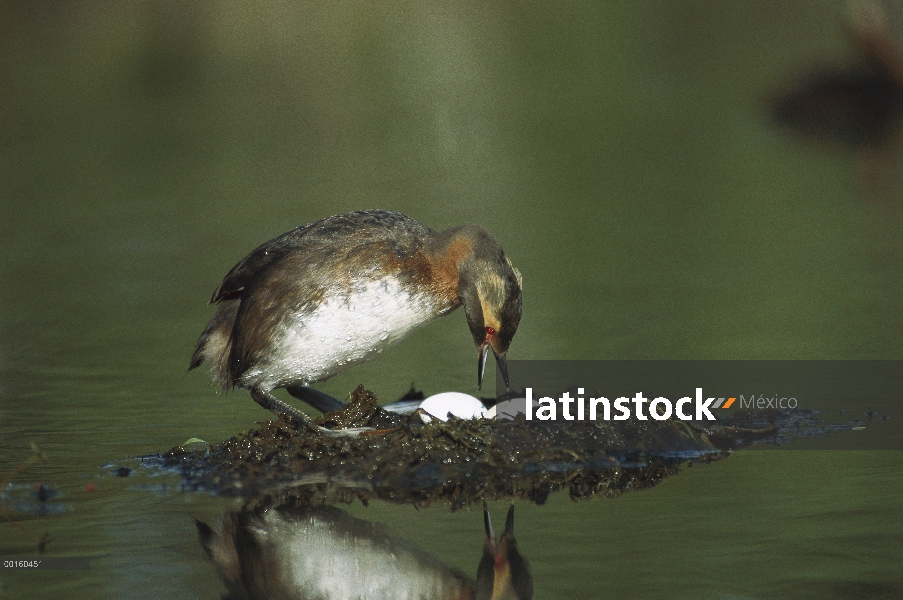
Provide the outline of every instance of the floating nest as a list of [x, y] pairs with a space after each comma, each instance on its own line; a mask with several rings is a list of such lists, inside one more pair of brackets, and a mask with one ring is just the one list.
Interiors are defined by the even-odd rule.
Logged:
[[159, 457], [160, 467], [180, 473], [183, 488], [246, 498], [268, 497], [273, 504], [293, 500], [351, 502], [356, 498], [366, 504], [372, 498], [424, 507], [438, 500], [457, 508], [482, 499], [525, 498], [542, 505], [551, 492], [566, 489], [574, 500], [594, 496], [615, 496], [629, 490], [648, 488], [688, 465], [724, 458], [727, 451], [712, 444], [706, 431], [698, 431], [682, 421], [527, 421], [522, 414], [512, 421], [478, 419], [423, 422], [418, 415], [400, 416], [381, 409], [373, 393], [358, 387], [343, 410], [323, 415], [317, 423], [331, 429], [368, 428], [352, 436], [339, 436], [300, 430], [284, 420], [264, 423], [256, 429], [208, 448], [177, 447]]

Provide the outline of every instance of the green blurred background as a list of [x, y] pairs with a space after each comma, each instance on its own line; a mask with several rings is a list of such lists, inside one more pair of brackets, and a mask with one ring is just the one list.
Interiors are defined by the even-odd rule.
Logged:
[[[172, 447], [193, 436], [217, 442], [268, 417], [243, 391], [218, 396], [202, 372], [185, 373], [195, 340], [213, 311], [205, 302], [230, 267], [258, 244], [301, 223], [352, 210], [387, 207], [438, 229], [473, 221], [493, 232], [524, 276], [524, 316], [509, 356], [522, 359], [903, 359], [903, 254], [900, 155], [888, 152], [886, 180], [878, 191], [866, 181], [863, 155], [794, 138], [769, 126], [765, 100], [811, 63], [850, 61], [844, 2], [757, 2], [681, 1], [568, 3], [456, 2], [2, 2], [0, 9], [0, 473], [9, 473], [39, 446], [47, 458], [12, 477], [20, 486], [41, 482], [62, 490], [66, 513], [49, 516], [13, 512], [31, 531], [51, 533], [50, 552], [94, 557], [90, 573], [0, 573], [0, 595], [12, 597], [169, 597], [217, 597], [221, 588], [195, 539], [190, 516], [215, 517], [223, 502], [166, 488], [142, 489], [98, 471], [98, 465]], [[780, 453], [749, 453], [684, 474], [654, 490], [612, 501], [523, 506], [522, 546], [533, 562], [541, 597], [888, 598], [901, 596], [901, 453]], [[429, 393], [452, 390], [475, 393], [475, 351], [462, 314], [456, 313], [415, 333], [375, 362], [358, 366], [320, 387], [342, 398], [361, 382], [388, 402], [415, 384]], [[475, 573], [482, 536], [479, 513], [357, 506], [358, 516], [406, 524], [398, 530], [468, 572]], [[20, 530], [0, 521], [0, 555], [34, 555], [34, 545]], [[715, 575], [699, 562], [703, 554], [721, 557], [723, 569]], [[893, 5], [888, 15], [895, 32], [903, 32], [903, 8]], [[742, 519], [723, 502], [739, 502]]]

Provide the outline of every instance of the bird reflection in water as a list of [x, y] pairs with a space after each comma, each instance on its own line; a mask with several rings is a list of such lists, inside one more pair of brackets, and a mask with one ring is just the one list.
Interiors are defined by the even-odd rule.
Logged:
[[476, 599], [515, 600], [533, 598], [533, 583], [528, 564], [525, 558], [519, 553], [513, 531], [514, 511], [513, 504], [508, 510], [504, 532], [497, 540], [494, 534], [488, 509], [484, 506], [484, 521], [487, 535], [483, 555], [478, 568], [476, 586]]
[[228, 591], [227, 600], [264, 599], [355, 599], [528, 600], [533, 598], [532, 578], [527, 561], [518, 552], [513, 532], [513, 506], [509, 509], [503, 534], [495, 539], [488, 510], [484, 507], [484, 520], [487, 537], [475, 581], [465, 574], [446, 565], [409, 541], [390, 535], [380, 526], [354, 518], [338, 508], [329, 506], [306, 506], [228, 513], [220, 521], [218, 532], [200, 521], [196, 521], [201, 543], [216, 567]]

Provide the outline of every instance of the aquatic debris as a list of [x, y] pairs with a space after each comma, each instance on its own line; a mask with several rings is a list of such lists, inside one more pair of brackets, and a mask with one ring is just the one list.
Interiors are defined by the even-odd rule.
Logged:
[[720, 416], [718, 422], [693, 421], [691, 425], [697, 432], [704, 435], [714, 446], [727, 450], [734, 450], [759, 445], [787, 445], [795, 438], [821, 438], [836, 432], [861, 429], [862, 421], [857, 419], [844, 423], [827, 423], [818, 417], [819, 412], [811, 409], [746, 409], [733, 412], [727, 416]]
[[16, 499], [15, 509], [25, 513], [44, 514], [52, 514], [65, 511], [66, 507], [59, 505], [49, 505], [47, 501], [60, 493], [39, 483], [31, 487], [32, 492], [27, 492], [24, 496], [20, 493], [23, 487], [27, 490], [29, 486], [23, 486], [10, 483], [14, 476], [25, 470], [36, 461], [46, 459], [45, 455], [34, 442], [30, 442], [32, 454], [18, 466], [10, 471], [0, 482], [0, 512], [6, 521], [36, 543], [39, 553], [43, 553], [51, 540], [48, 532], [39, 537], [23, 525], [17, 522], [8, 512], [4, 505]]

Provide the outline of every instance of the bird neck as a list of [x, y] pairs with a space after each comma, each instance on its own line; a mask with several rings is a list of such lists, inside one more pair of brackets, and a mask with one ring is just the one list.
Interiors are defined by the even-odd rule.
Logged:
[[467, 280], [461, 275], [469, 270], [469, 265], [473, 262], [474, 246], [472, 236], [468, 234], [468, 225], [449, 229], [437, 234], [430, 245], [431, 282], [436, 292], [440, 295], [454, 301], [456, 306], [461, 305], [462, 279]]

